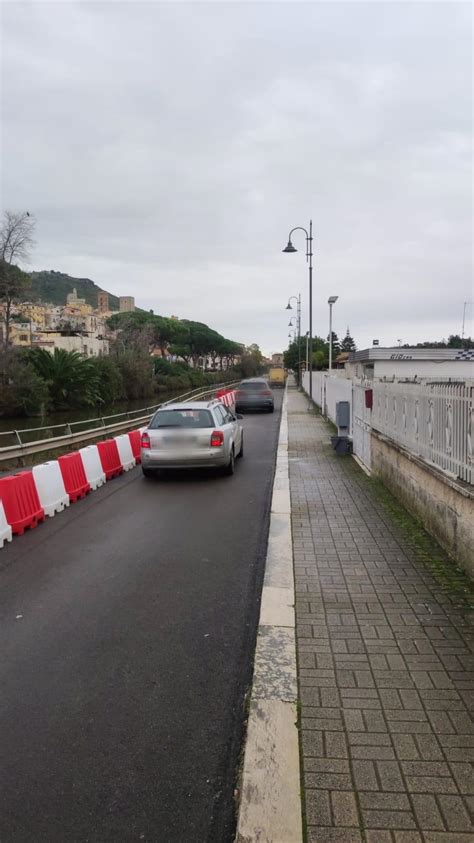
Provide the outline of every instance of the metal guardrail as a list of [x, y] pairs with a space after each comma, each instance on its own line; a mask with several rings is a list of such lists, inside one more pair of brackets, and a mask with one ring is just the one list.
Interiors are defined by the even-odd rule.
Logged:
[[[139, 409], [92, 419], [27, 429], [0, 432], [0, 437], [10, 437], [14, 439], [13, 443], [0, 448], [0, 462], [18, 459], [38, 453], [57, 449], [100, 438], [109, 434], [119, 433], [147, 422], [158, 408], [173, 403], [200, 399], [215, 392], [220, 389], [235, 386], [238, 381], [216, 384], [205, 390], [198, 388], [155, 405]], [[55, 430], [63, 431], [55, 435], [41, 436], [25, 442], [25, 435], [37, 433], [42, 431], [48, 434]], [[90, 425], [84, 429], [78, 429], [85, 425]]]

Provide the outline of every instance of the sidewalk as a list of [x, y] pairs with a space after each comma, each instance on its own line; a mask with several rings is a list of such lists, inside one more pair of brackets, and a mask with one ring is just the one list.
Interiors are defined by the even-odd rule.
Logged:
[[470, 813], [474, 808], [474, 731], [472, 718], [474, 695], [473, 625], [469, 625], [468, 604], [469, 583], [430, 538], [393, 503], [388, 506], [378, 484], [366, 477], [350, 457], [337, 457], [329, 445], [330, 428], [321, 417], [307, 411], [308, 399], [290, 386], [288, 397], [289, 456], [295, 577], [302, 760], [307, 843], [473, 843], [474, 833]]

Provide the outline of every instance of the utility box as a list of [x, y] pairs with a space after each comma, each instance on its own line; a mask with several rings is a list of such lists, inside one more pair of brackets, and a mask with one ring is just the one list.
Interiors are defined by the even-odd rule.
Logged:
[[352, 453], [352, 442], [349, 437], [350, 423], [350, 401], [340, 401], [336, 403], [336, 414], [337, 436], [331, 436], [331, 445], [338, 455], [343, 455]]
[[349, 430], [350, 422], [350, 403], [347, 401], [340, 401], [336, 403], [336, 423], [338, 430], [339, 435], [347, 435]]

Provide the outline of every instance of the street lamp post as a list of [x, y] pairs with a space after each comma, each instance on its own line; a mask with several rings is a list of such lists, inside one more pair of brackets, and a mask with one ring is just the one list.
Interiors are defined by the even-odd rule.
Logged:
[[309, 332], [306, 332], [306, 371], [308, 371], [308, 346], [309, 336]]
[[333, 370], [332, 369], [332, 353], [333, 347], [332, 324], [332, 308], [335, 303], [338, 299], [338, 296], [331, 296], [328, 298], [329, 310], [329, 371]]
[[284, 253], [293, 253], [298, 250], [292, 245], [291, 236], [295, 230], [300, 230], [304, 232], [306, 239], [306, 258], [309, 265], [309, 397], [312, 402], [312, 338], [312, 273], [312, 259], [313, 255], [312, 246], [313, 239], [312, 232], [312, 220], [310, 220], [309, 227], [309, 234], [306, 228], [298, 226], [289, 231], [288, 245], [283, 250]]
[[[298, 343], [298, 386], [300, 385], [301, 377], [301, 294], [298, 294], [298, 296], [290, 296], [287, 304], [286, 309], [289, 310], [293, 309], [291, 303], [292, 299], [296, 300], [297, 306], [297, 321]], [[291, 325], [291, 319], [290, 322]]]

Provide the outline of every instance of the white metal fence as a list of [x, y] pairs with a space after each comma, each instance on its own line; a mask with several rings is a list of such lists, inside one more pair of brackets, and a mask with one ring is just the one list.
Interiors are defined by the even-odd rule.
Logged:
[[[338, 377], [333, 376], [329, 377], [326, 372], [314, 372], [312, 375], [313, 401], [317, 404], [333, 423], [336, 423], [336, 403], [340, 401], [352, 401], [352, 381]], [[305, 373], [303, 377], [303, 386], [306, 392], [309, 392], [309, 374]], [[352, 435], [352, 412], [351, 415], [351, 422], [350, 435]]]
[[[365, 386], [357, 381], [345, 380], [317, 371], [313, 376], [313, 400], [334, 424], [336, 401], [349, 400], [351, 408], [351, 420], [350, 433], [353, 439], [353, 451], [367, 468], [371, 469], [371, 429], [377, 430], [429, 464], [436, 466], [448, 474], [470, 484], [474, 484], [474, 380], [457, 383], [439, 382], [409, 383], [374, 381], [370, 385], [373, 390], [373, 410], [365, 407]], [[309, 393], [309, 374], [305, 374], [302, 386]]]
[[372, 418], [372, 427], [385, 434], [412, 453], [455, 477], [472, 484], [474, 480], [473, 461], [474, 417], [474, 383], [394, 383], [375, 382]]
[[353, 452], [370, 471], [371, 467], [371, 419], [372, 411], [365, 406], [365, 397], [366, 387], [360, 384], [353, 383], [352, 388], [352, 408]]

